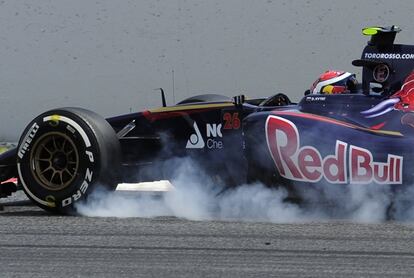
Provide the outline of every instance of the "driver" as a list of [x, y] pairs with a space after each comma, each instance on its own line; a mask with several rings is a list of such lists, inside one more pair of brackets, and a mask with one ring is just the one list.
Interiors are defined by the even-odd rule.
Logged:
[[320, 75], [320, 76], [312, 85], [309, 91], [306, 91], [305, 94], [332, 94], [353, 93], [357, 93], [357, 88], [358, 82], [356, 78], [355, 74], [343, 71], [329, 70]]

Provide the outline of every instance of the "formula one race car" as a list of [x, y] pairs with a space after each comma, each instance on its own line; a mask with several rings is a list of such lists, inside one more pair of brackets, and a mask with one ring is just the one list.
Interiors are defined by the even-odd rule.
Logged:
[[[171, 173], [163, 170], [163, 164], [175, 157], [190, 157], [208, 173], [219, 177], [224, 184], [234, 186], [248, 182], [259, 181], [269, 186], [299, 184], [303, 185], [324, 184], [328, 186], [352, 184], [372, 184], [407, 185], [413, 182], [414, 152], [412, 147], [414, 140], [414, 75], [410, 73], [414, 67], [414, 46], [394, 44], [395, 35], [401, 30], [397, 26], [387, 28], [377, 27], [365, 28], [363, 32], [371, 37], [359, 60], [354, 60], [353, 65], [363, 67], [362, 86], [359, 93], [330, 95], [307, 94], [298, 104], [293, 104], [285, 94], [279, 94], [266, 98], [247, 100], [241, 95], [232, 99], [221, 95], [201, 95], [188, 98], [173, 106], [166, 107], [163, 91], [163, 107], [156, 109], [104, 119], [91, 111], [78, 108], [61, 108], [46, 112], [35, 118], [25, 129], [16, 148], [10, 150], [0, 155], [0, 196], [5, 197], [20, 187], [34, 203], [49, 211], [61, 213], [73, 213], [78, 202], [86, 199], [89, 194], [100, 185], [113, 190], [120, 182], [135, 182], [168, 179]], [[8, 182], [14, 178], [18, 182]]]

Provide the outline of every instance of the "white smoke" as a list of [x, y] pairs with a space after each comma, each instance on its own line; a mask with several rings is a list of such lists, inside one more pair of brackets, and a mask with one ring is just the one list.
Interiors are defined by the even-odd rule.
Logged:
[[[368, 185], [347, 185], [341, 186], [321, 185], [315, 190], [309, 191], [306, 197], [309, 203], [299, 204], [286, 201], [288, 194], [284, 188], [269, 188], [259, 183], [244, 185], [221, 192], [223, 188], [211, 177], [204, 174], [191, 160], [180, 160], [175, 172], [176, 174], [171, 181], [175, 189], [162, 195], [116, 192], [97, 191], [91, 196], [86, 204], [82, 204], [77, 207], [79, 213], [86, 216], [101, 217], [144, 217], [173, 216], [193, 220], [263, 221], [281, 223], [336, 219], [344, 219], [359, 222], [381, 222], [386, 220], [392, 200], [396, 203], [393, 208], [394, 216], [399, 220], [410, 220], [414, 212], [413, 206], [404, 205], [400, 201], [401, 197], [414, 196], [414, 190], [397, 195], [393, 195], [389, 187], [374, 184]], [[177, 159], [173, 165], [177, 165]]]

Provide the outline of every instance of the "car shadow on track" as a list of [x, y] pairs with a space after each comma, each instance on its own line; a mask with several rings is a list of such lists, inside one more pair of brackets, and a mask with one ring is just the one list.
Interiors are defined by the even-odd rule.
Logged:
[[15, 201], [0, 203], [0, 217], [3, 216], [54, 216], [54, 214], [52, 214], [39, 208], [29, 200], [18, 200], [20, 201]]

